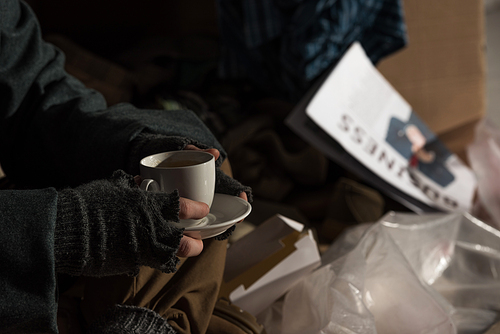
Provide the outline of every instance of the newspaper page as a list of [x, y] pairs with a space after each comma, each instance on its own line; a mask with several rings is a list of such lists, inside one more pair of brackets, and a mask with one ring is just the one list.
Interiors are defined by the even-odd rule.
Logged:
[[[469, 211], [476, 187], [476, 180], [471, 170], [445, 147], [414, 112], [411, 107], [372, 64], [359, 43], [354, 43], [335, 67], [328, 75], [306, 105], [299, 106], [305, 117], [313, 122], [340, 145], [345, 151], [378, 177], [410, 198], [442, 211]], [[291, 115], [287, 121], [292, 128], [296, 127], [297, 115]], [[310, 135], [315, 136], [314, 131], [309, 131]]]

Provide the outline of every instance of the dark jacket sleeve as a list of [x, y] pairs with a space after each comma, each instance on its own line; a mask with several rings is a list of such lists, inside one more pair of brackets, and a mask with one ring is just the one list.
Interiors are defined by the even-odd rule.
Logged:
[[40, 190], [6, 190], [0, 191], [0, 319], [0, 332], [17, 333], [57, 333], [56, 322], [57, 307], [56, 302], [56, 281], [54, 271], [54, 234], [56, 215], [57, 192], [53, 189], [44, 189]]
[[103, 97], [95, 91], [87, 88], [63, 70], [64, 55], [53, 46], [43, 41], [38, 23], [31, 9], [24, 3], [17, 0], [1, 0], [0, 8], [0, 160], [7, 175], [18, 183], [39, 186], [53, 185], [60, 186], [73, 186], [93, 179], [106, 177], [117, 169], [126, 169], [129, 144], [139, 134], [144, 132], [189, 138], [219, 149], [225, 159], [225, 152], [206, 126], [191, 111], [140, 110], [129, 104], [119, 104], [108, 108]]
[[0, 191], [0, 287], [0, 331], [31, 332], [34, 327], [40, 332], [56, 333], [56, 286], [54, 270], [54, 229], [57, 212], [57, 191], [53, 188], [42, 188], [48, 185], [60, 187], [78, 185], [94, 179], [107, 178], [114, 170], [126, 167], [131, 143], [141, 133], [157, 134], [189, 138], [219, 149], [225, 158], [225, 153], [220, 145], [203, 123], [193, 113], [186, 111], [168, 111], [140, 110], [127, 103], [108, 107], [103, 97], [95, 91], [89, 89], [64, 71], [64, 55], [54, 47], [42, 41], [40, 28], [32, 10], [23, 2], [16, 0], [0, 0], [0, 162], [7, 175], [19, 185], [24, 184], [40, 188], [36, 190]]

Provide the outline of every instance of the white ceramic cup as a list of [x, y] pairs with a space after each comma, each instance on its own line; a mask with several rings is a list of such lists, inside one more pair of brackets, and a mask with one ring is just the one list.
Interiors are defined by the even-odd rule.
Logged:
[[[203, 151], [186, 150], [182, 151], [177, 151], [165, 152], [148, 156], [144, 158], [140, 161], [140, 173], [143, 180], [140, 187], [144, 190], [149, 191], [162, 191], [171, 192], [177, 189], [181, 197], [206, 203], [210, 208], [214, 199], [215, 181], [215, 159], [213, 155]], [[178, 226], [182, 228], [197, 225], [201, 223], [204, 219], [183, 219]]]

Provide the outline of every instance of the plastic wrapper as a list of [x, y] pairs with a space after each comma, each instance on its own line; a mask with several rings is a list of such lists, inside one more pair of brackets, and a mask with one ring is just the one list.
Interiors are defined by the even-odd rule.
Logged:
[[500, 130], [490, 118], [486, 117], [478, 125], [476, 129], [474, 142], [468, 147], [467, 152], [471, 167], [475, 174], [478, 182], [477, 189], [477, 199], [472, 213], [477, 217], [479, 217], [489, 224], [499, 229], [500, 227], [500, 180], [498, 177], [500, 174]]
[[431, 214], [423, 215], [390, 213], [377, 223], [360, 225], [346, 232], [323, 254], [321, 267], [296, 284], [283, 298], [258, 316], [269, 334], [311, 334], [315, 333], [398, 334], [484, 333], [497, 319], [500, 308], [500, 232], [468, 214]]

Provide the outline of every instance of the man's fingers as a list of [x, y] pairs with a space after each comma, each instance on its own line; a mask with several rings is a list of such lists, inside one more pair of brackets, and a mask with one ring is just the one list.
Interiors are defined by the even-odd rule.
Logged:
[[215, 157], [215, 161], [216, 160], [219, 158], [220, 154], [220, 153], [217, 149], [211, 148], [213, 149], [209, 149], [203, 150], [211, 154]]
[[[206, 203], [200, 202], [195, 201], [181, 197], [180, 200], [180, 206], [179, 219], [201, 219], [209, 214], [209, 208]], [[192, 238], [187, 236], [183, 236], [181, 240], [177, 256], [182, 257], [187, 257], [196, 256], [200, 254], [203, 249], [203, 243], [201, 240]]]
[[180, 200], [180, 206], [179, 219], [200, 219], [208, 215], [210, 211], [208, 206], [206, 203], [200, 202], [195, 201], [181, 197]]
[[201, 149], [195, 146], [190, 144], [185, 147], [185, 150], [192, 150], [203, 151], [207, 152], [211, 154], [215, 157], [215, 160], [219, 159], [220, 153], [217, 149], [213, 148], [207, 149]]
[[248, 201], [248, 198], [246, 192], [241, 192], [239, 195], [239, 197], [245, 200], [246, 201]]
[[183, 236], [180, 242], [180, 245], [177, 254], [177, 256], [182, 257], [190, 257], [199, 255], [203, 249], [203, 244], [202, 240], [192, 238], [187, 236]]

